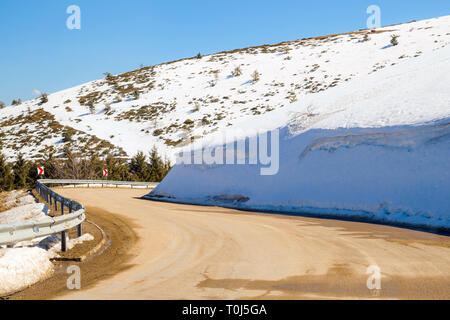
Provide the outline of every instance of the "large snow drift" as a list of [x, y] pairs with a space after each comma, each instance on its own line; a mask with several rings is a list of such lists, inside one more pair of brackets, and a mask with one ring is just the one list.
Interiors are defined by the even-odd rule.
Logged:
[[[446, 47], [417, 59], [379, 72], [316, 95], [308, 97], [296, 104], [242, 124], [246, 127], [261, 128], [265, 130], [280, 128], [279, 149], [279, 169], [276, 175], [260, 175], [260, 165], [214, 164], [177, 164], [161, 184], [149, 194], [147, 198], [163, 198], [172, 201], [281, 212], [309, 213], [319, 216], [351, 217], [368, 221], [398, 224], [450, 231], [450, 111], [450, 48]], [[219, 132], [209, 144], [217, 143], [221, 136]]]

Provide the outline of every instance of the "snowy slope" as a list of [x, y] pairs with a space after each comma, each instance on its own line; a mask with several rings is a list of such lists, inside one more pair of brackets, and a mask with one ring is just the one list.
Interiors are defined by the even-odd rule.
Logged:
[[[90, 146], [93, 138], [99, 153], [111, 148], [106, 141], [117, 147], [114, 153], [122, 155], [121, 148], [131, 157], [138, 150], [148, 151], [155, 145], [164, 153], [173, 158], [178, 148], [222, 130], [240, 128], [244, 124], [257, 123], [258, 115], [274, 114], [288, 108], [300, 113], [307, 112], [299, 102], [310, 99], [350, 82], [357, 84], [368, 76], [420, 58], [424, 54], [438, 51], [450, 43], [450, 15], [440, 18], [345, 34], [306, 39], [231, 51], [157, 65], [98, 80], [49, 95], [49, 101], [39, 106], [39, 98], [0, 110], [0, 147], [11, 159], [21, 150], [28, 158], [39, 157], [53, 149], [60, 154], [66, 142], [62, 140], [63, 132], [72, 129], [77, 131], [72, 143], [81, 144], [80, 149]], [[47, 117], [46, 123], [28, 122], [14, 127], [14, 123], [21, 115], [25, 116], [31, 113]], [[399, 35], [399, 46], [390, 46], [390, 40], [393, 34]], [[43, 130], [51, 122], [55, 129], [50, 136]], [[259, 73], [259, 82], [251, 81], [254, 70]], [[240, 67], [242, 74], [233, 76], [236, 67]], [[390, 116], [386, 116], [384, 125], [388, 125]], [[137, 90], [139, 94], [138, 100], [132, 93]], [[27, 132], [20, 131], [23, 126], [27, 128]], [[279, 119], [280, 125], [287, 119]], [[53, 121], [46, 113], [55, 117]]]
[[[450, 231], [450, 46], [421, 55], [416, 58], [315, 95], [311, 95], [290, 106], [259, 117], [246, 125], [268, 130], [280, 127], [279, 154], [279, 171], [273, 175], [261, 175], [260, 165], [216, 165], [199, 165], [177, 164], [165, 179], [149, 196], [175, 201], [250, 209], [305, 213], [321, 216], [348, 217], [364, 220]], [[220, 133], [212, 143], [220, 140]]]

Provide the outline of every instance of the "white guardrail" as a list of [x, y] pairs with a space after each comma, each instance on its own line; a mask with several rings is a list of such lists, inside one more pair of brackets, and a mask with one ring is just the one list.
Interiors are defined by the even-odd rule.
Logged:
[[[6, 245], [10, 246], [21, 241], [29, 240], [40, 237], [61, 233], [61, 250], [66, 252], [66, 231], [77, 226], [77, 231], [79, 238], [82, 234], [82, 222], [86, 219], [85, 214], [85, 210], [82, 204], [62, 196], [50, 189], [47, 185], [52, 185], [70, 187], [107, 187], [152, 188], [156, 187], [158, 183], [144, 182], [132, 182], [99, 180], [59, 180], [43, 179], [36, 182], [36, 190], [40, 195], [43, 200], [47, 202], [50, 206], [54, 206], [56, 212], [58, 212], [58, 202], [61, 216], [53, 217], [45, 217], [36, 221], [30, 221], [4, 225], [0, 225], [0, 245]], [[65, 209], [67, 209], [67, 213], [65, 215]]]

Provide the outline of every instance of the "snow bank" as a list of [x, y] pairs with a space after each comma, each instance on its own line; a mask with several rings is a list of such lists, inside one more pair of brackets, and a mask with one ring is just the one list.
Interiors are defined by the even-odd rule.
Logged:
[[[58, 256], [60, 250], [61, 240], [60, 234], [50, 236], [37, 238], [29, 241], [18, 242], [13, 248], [2, 248], [0, 245], [0, 296], [21, 290], [33, 284], [46, 279], [53, 274], [54, 269], [50, 259]], [[32, 196], [23, 191], [11, 191], [6, 199], [7, 207], [16, 206], [11, 209], [0, 213], [0, 224], [8, 224], [26, 221], [37, 221], [46, 215], [47, 209], [44, 204], [36, 203]], [[73, 239], [67, 239], [66, 244], [68, 250], [72, 249], [75, 245], [95, 239], [92, 235], [86, 233], [81, 237]]]
[[35, 199], [29, 194], [26, 191], [22, 190], [14, 190], [10, 192], [9, 192], [5, 199], [3, 201], [3, 206], [7, 208], [10, 208], [28, 204], [31, 204], [35, 202]]
[[[52, 258], [58, 257], [61, 243], [61, 238], [59, 234], [47, 237], [32, 239], [34, 240], [19, 243], [13, 248], [8, 248], [0, 249], [0, 296], [16, 292], [36, 283], [46, 279], [52, 275], [54, 271], [54, 267], [50, 260]], [[91, 234], [86, 233], [80, 237], [73, 239], [67, 239], [66, 245], [68, 250], [72, 249], [75, 245], [80, 244], [86, 241], [91, 241], [95, 238]]]
[[161, 184], [149, 194], [147, 198], [163, 198], [173, 201], [249, 209], [308, 214], [330, 217], [345, 217], [361, 220], [450, 231], [450, 114], [450, 48], [445, 48], [419, 58], [308, 98], [288, 108], [274, 112], [242, 125], [271, 129], [280, 126], [279, 155], [279, 172], [271, 176], [260, 176], [260, 165], [241, 165], [225, 164], [201, 165], [177, 164]]
[[0, 296], [23, 289], [41, 280], [49, 277], [53, 272], [53, 266], [48, 257], [45, 250], [37, 247], [32, 247], [30, 248], [26, 248], [6, 249], [0, 250]]
[[11, 208], [0, 213], [0, 224], [10, 224], [18, 222], [32, 220], [30, 221], [35, 221], [45, 216], [47, 209], [44, 204], [36, 203], [35, 198], [23, 190], [15, 191], [8, 192], [8, 196], [4, 200], [4, 207]]
[[41, 203], [37, 203], [33, 203], [27, 204], [16, 207], [0, 213], [0, 224], [10, 224], [25, 221], [36, 221], [40, 219], [45, 216], [46, 205]]

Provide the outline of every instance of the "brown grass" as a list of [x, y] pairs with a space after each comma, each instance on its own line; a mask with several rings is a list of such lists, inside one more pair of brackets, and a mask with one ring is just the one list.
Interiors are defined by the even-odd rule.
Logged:
[[5, 205], [5, 200], [8, 195], [8, 193], [4, 192], [0, 192], [0, 212], [6, 211], [8, 209]]

